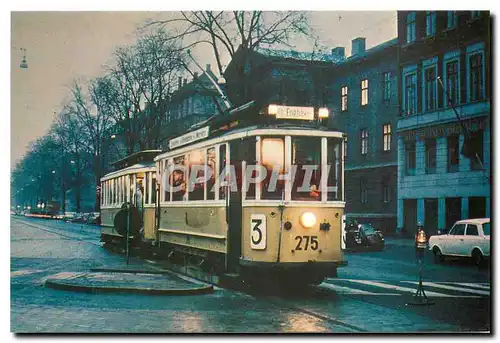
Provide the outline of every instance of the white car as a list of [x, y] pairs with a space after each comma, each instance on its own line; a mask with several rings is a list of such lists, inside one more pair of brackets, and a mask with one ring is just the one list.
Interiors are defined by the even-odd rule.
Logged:
[[435, 262], [443, 261], [445, 256], [471, 257], [476, 265], [480, 265], [484, 259], [490, 257], [490, 236], [491, 226], [489, 217], [479, 219], [469, 219], [457, 221], [447, 234], [431, 236], [429, 240], [429, 248], [434, 254]]

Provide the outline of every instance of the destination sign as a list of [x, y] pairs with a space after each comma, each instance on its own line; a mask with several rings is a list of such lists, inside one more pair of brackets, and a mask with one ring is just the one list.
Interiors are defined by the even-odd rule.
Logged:
[[314, 120], [314, 107], [308, 107], [286, 106], [282, 106], [276, 105], [276, 119], [289, 119], [310, 120]]
[[169, 141], [169, 148], [172, 149], [203, 139], [208, 137], [209, 135], [209, 127], [207, 126], [192, 132], [183, 135], [173, 139]]

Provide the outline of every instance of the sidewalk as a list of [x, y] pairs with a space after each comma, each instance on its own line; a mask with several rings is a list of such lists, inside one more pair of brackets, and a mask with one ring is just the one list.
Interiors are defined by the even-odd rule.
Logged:
[[54, 275], [46, 279], [44, 286], [56, 289], [92, 293], [129, 293], [159, 295], [188, 295], [213, 293], [213, 286], [205, 283], [194, 281], [171, 272], [145, 269], [142, 270], [126, 268], [97, 268], [87, 272], [82, 273], [74, 272], [65, 272]]
[[413, 247], [415, 247], [415, 240], [411, 237], [406, 238], [400, 237], [389, 237], [385, 236], [385, 244], [386, 246], [390, 245], [394, 246]]

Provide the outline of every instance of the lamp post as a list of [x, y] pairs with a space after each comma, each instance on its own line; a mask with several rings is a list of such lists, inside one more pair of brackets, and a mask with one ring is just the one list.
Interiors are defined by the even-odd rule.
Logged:
[[434, 301], [428, 299], [425, 293], [423, 286], [422, 280], [423, 274], [424, 256], [425, 250], [427, 246], [427, 241], [423, 225], [419, 222], [417, 226], [417, 233], [415, 237], [415, 244], [417, 259], [419, 266], [419, 280], [417, 289], [413, 297], [412, 301], [408, 302], [407, 305], [430, 305], [434, 304]]

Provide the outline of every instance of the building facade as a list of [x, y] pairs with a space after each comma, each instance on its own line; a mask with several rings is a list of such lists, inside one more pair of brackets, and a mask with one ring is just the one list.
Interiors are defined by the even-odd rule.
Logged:
[[[434, 233], [438, 230], [448, 228], [458, 219], [490, 217], [490, 140], [491, 56], [490, 17], [489, 12], [475, 11], [428, 11], [416, 12], [400, 11], [398, 15], [398, 38], [399, 42], [400, 103], [401, 111], [397, 127], [398, 175], [397, 225], [399, 231], [413, 233], [418, 222], [422, 223], [428, 233]], [[461, 154], [466, 137], [470, 137], [477, 149], [476, 158], [468, 158]]]
[[352, 54], [329, 69], [327, 90], [328, 94], [328, 106], [331, 112], [330, 126], [347, 133], [347, 151], [345, 151], [345, 170], [346, 214], [348, 219], [369, 223], [386, 233], [394, 233], [396, 229], [397, 199], [397, 146], [395, 136], [399, 113], [398, 84], [397, 39], [390, 40], [367, 50], [365, 46], [365, 38], [357, 38], [352, 41]]

